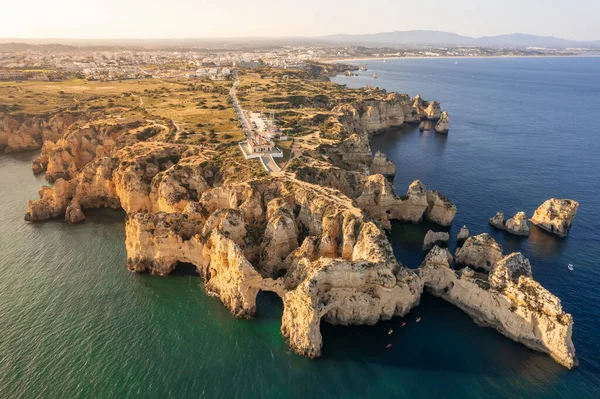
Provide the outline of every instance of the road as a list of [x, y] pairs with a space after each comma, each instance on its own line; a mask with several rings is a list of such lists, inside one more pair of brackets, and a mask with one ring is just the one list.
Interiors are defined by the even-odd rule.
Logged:
[[238, 100], [236, 90], [239, 84], [238, 70], [234, 70], [233, 73], [234, 78], [234, 82], [230, 91], [230, 97], [235, 110], [244, 132], [249, 141], [252, 137], [252, 131], [251, 126], [248, 121]]
[[264, 155], [260, 157], [263, 165], [267, 171], [269, 173], [278, 172], [282, 171], [276, 163], [271, 155]]

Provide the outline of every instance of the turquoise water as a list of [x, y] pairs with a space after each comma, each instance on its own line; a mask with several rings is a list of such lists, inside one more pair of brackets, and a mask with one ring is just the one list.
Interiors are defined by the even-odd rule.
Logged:
[[[372, 327], [323, 327], [324, 357], [312, 361], [291, 353], [279, 331], [282, 303], [276, 296], [260, 294], [256, 320], [236, 320], [217, 300], [204, 294], [201, 280], [182, 267], [175, 276], [162, 277], [129, 273], [125, 266], [124, 213], [113, 211], [91, 212], [83, 225], [73, 226], [58, 221], [41, 224], [23, 223], [27, 200], [34, 198], [44, 180], [32, 176], [30, 167], [34, 154], [0, 155], [0, 398], [102, 398], [267, 397], [292, 398], [353, 397], [598, 397], [600, 393], [600, 312], [598, 308], [600, 273], [595, 264], [600, 256], [600, 238], [596, 213], [600, 160], [594, 123], [600, 106], [600, 59], [516, 60], [434, 60], [396, 61], [368, 67], [380, 75], [377, 85], [437, 99], [451, 112], [452, 129], [448, 138], [406, 129], [376, 137], [374, 147], [384, 150], [399, 166], [395, 182], [400, 192], [416, 177], [450, 197], [459, 207], [453, 235], [465, 222], [473, 233], [489, 231], [486, 220], [500, 208], [509, 214], [521, 209], [530, 213], [548, 196], [568, 196], [582, 203], [569, 238], [561, 241], [534, 229], [529, 239], [515, 239], [493, 232], [508, 250], [522, 250], [532, 261], [535, 278], [563, 299], [563, 306], [575, 316], [574, 340], [582, 366], [575, 371], [567, 371], [546, 356], [524, 348], [492, 330], [476, 326], [463, 312], [439, 299], [428, 296], [406, 318], [384, 322]], [[391, 237], [398, 258], [409, 267], [417, 267], [423, 255], [419, 248], [427, 226], [395, 225]], [[372, 78], [338, 78], [356, 85], [373, 84]], [[576, 264], [575, 273], [565, 273], [568, 262]]]

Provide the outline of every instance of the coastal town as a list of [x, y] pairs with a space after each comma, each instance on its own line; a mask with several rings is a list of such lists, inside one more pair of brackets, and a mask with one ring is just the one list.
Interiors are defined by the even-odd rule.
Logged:
[[364, 59], [457, 57], [462, 58], [500, 56], [566, 56], [584, 53], [588, 49], [559, 49], [532, 47], [524, 48], [439, 47], [403, 48], [382, 47], [305, 45], [283, 46], [268, 49], [238, 50], [206, 49], [192, 47], [156, 50], [114, 46], [87, 48], [86, 47], [30, 45], [15, 43], [0, 43], [0, 80], [37, 80], [48, 81], [75, 78], [104, 81], [147, 78], [162, 79], [206, 79], [217, 80], [230, 79], [232, 68], [257, 68], [262, 67], [285, 68], [302, 68], [308, 62], [332, 60]]

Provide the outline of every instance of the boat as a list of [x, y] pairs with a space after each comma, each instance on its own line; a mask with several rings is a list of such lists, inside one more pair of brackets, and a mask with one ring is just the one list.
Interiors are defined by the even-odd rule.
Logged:
[[387, 343], [386, 348], [390, 348], [392, 345], [393, 344], [388, 344]]
[[574, 266], [571, 264], [568, 265], [568, 270], [573, 271], [574, 270]]
[[416, 322], [420, 322], [421, 320], [420, 316], [419, 318], [418, 316], [416, 319]]
[[393, 329], [391, 329], [388, 331], [388, 335], [391, 335], [393, 333]]
[[362, 66], [361, 68], [360, 66], [360, 71], [367, 71], [367, 67], [366, 66]]
[[374, 73], [373, 76], [373, 78], [377, 78], [378, 77], [377, 73]]
[[403, 328], [406, 324], [406, 322], [403, 322], [401, 325]]

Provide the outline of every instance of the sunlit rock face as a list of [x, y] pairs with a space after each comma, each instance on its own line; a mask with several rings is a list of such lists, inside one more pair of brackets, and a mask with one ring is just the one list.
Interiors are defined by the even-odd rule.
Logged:
[[471, 268], [487, 271], [491, 270], [492, 266], [498, 262], [502, 256], [502, 248], [487, 232], [476, 236], [469, 237], [461, 248], [456, 250], [456, 264], [462, 266], [468, 266]]
[[446, 232], [436, 232], [429, 230], [426, 234], [424, 240], [423, 246], [423, 250], [428, 250], [437, 245], [443, 245], [447, 246], [449, 239], [449, 234]]
[[440, 134], [448, 134], [450, 128], [449, 123], [450, 123], [448, 114], [445, 110], [441, 115], [435, 126], [435, 131]]
[[459, 271], [451, 270], [449, 253], [444, 249], [433, 247], [418, 271], [424, 285], [428, 291], [456, 305], [468, 314], [481, 325], [493, 327], [504, 335], [533, 349], [549, 354], [555, 361], [568, 368], [574, 368], [578, 364], [572, 339], [573, 320], [571, 315], [564, 312], [559, 299], [544, 288], [532, 278], [530, 262], [519, 253], [510, 254], [495, 262], [488, 273], [478, 273], [467, 267]]
[[513, 217], [508, 219], [505, 224], [505, 230], [510, 233], [516, 235], [525, 236], [529, 236], [530, 230], [528, 224], [528, 220], [525, 212], [519, 212]]
[[567, 236], [571, 227], [579, 205], [577, 201], [569, 199], [561, 199], [551, 198], [543, 203], [535, 212], [531, 220], [532, 223], [545, 230], [560, 237], [564, 237]]

